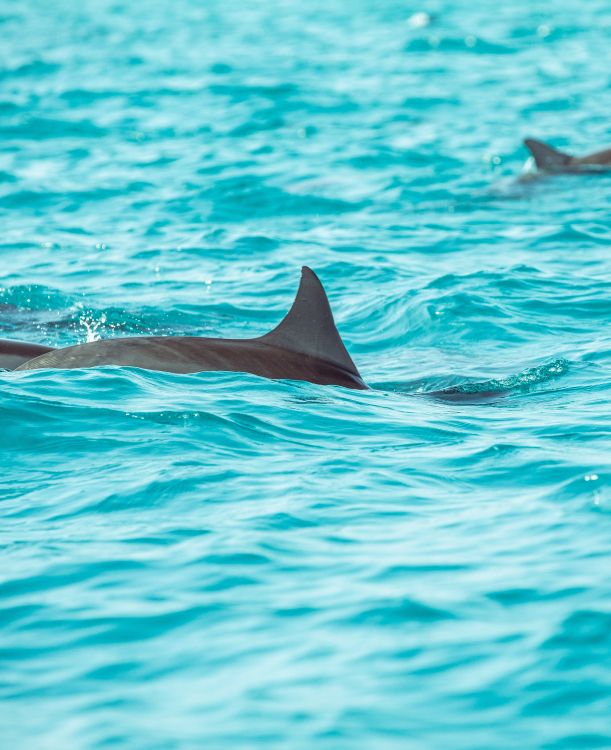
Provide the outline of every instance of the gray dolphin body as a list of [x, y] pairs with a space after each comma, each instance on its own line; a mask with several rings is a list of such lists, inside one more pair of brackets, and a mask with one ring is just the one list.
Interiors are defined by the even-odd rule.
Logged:
[[0, 339], [0, 369], [4, 369], [13, 370], [22, 364], [32, 359], [48, 352], [54, 350], [50, 347], [11, 340]]
[[301, 380], [324, 385], [338, 385], [354, 389], [367, 389], [336, 328], [326, 293], [316, 274], [309, 268], [303, 266], [299, 290], [290, 311], [278, 326], [266, 335], [251, 339], [227, 339], [192, 337], [136, 337], [109, 339], [49, 351], [22, 363], [14, 369], [20, 370], [84, 368], [107, 365], [127, 366], [178, 373], [193, 373], [207, 371], [227, 371], [246, 372], [267, 378]]
[[575, 157], [555, 149], [543, 142], [533, 139], [525, 139], [524, 144], [532, 155], [539, 170], [556, 173], [590, 173], [605, 172], [611, 169], [611, 148], [582, 157]]

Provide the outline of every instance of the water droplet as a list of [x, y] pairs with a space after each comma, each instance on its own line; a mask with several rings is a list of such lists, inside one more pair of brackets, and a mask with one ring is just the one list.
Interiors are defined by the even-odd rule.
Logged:
[[430, 16], [425, 12], [420, 11], [415, 13], [409, 18], [407, 22], [410, 27], [415, 29], [419, 28], [423, 28], [429, 25], [431, 21]]

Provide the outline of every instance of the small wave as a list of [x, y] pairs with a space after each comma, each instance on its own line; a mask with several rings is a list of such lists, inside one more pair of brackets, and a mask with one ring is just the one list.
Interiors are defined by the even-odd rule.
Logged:
[[467, 34], [461, 37], [445, 36], [430, 33], [430, 35], [414, 38], [406, 44], [405, 49], [409, 52], [425, 52], [431, 50], [442, 52], [471, 52], [475, 54], [507, 55], [516, 53], [517, 49], [505, 44], [495, 43], [473, 34]]
[[516, 374], [502, 378], [495, 378], [486, 380], [462, 379], [458, 376], [438, 377], [402, 383], [398, 382], [376, 383], [375, 388], [414, 395], [432, 396], [444, 400], [468, 401], [471, 399], [475, 401], [495, 400], [503, 396], [528, 393], [569, 373], [570, 361], [560, 358], [547, 363], [524, 370]]
[[211, 218], [238, 221], [254, 214], [261, 216], [273, 216], [315, 214], [328, 214], [333, 215], [350, 211], [356, 211], [361, 205], [338, 199], [328, 198], [318, 195], [302, 195], [288, 192], [280, 188], [267, 184], [255, 175], [244, 175], [239, 177], [220, 180], [211, 188], [202, 192], [198, 198], [211, 201], [213, 206]]
[[107, 134], [107, 130], [87, 119], [79, 120], [56, 119], [32, 116], [17, 124], [0, 126], [0, 138], [7, 140], [13, 139], [18, 140], [43, 140], [59, 138], [98, 138]]

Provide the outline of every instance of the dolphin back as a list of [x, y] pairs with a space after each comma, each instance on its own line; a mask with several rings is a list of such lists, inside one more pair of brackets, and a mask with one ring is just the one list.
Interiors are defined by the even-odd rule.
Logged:
[[51, 347], [13, 340], [0, 339], [0, 369], [13, 370], [28, 361], [53, 350]]
[[319, 279], [311, 269], [303, 267], [299, 289], [290, 311], [275, 329], [265, 335], [251, 339], [219, 339], [192, 337], [121, 337], [97, 341], [49, 351], [41, 356], [31, 355], [14, 368], [21, 370], [45, 369], [68, 369], [110, 365], [135, 367], [179, 373], [191, 373], [209, 371], [232, 371], [247, 372], [273, 379], [291, 379], [363, 389], [367, 388], [337, 331], [327, 296]]

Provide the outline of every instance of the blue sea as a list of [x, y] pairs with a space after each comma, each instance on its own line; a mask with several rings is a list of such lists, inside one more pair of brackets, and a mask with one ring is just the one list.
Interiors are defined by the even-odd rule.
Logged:
[[[580, 155], [611, 146], [610, 6], [607, 0], [464, 2], [457, 0], [166, 1], [84, 0], [0, 0], [0, 337], [59, 346], [125, 335], [259, 336], [272, 329], [292, 305], [302, 264], [313, 267], [325, 285], [342, 338], [371, 390], [360, 391], [232, 373], [172, 374], [120, 367], [0, 373], [0, 747], [22, 750], [486, 750], [611, 748], [611, 176], [537, 176], [521, 139], [530, 135]], [[443, 401], [430, 394], [449, 387], [470, 394], [501, 390], [498, 398]]]

